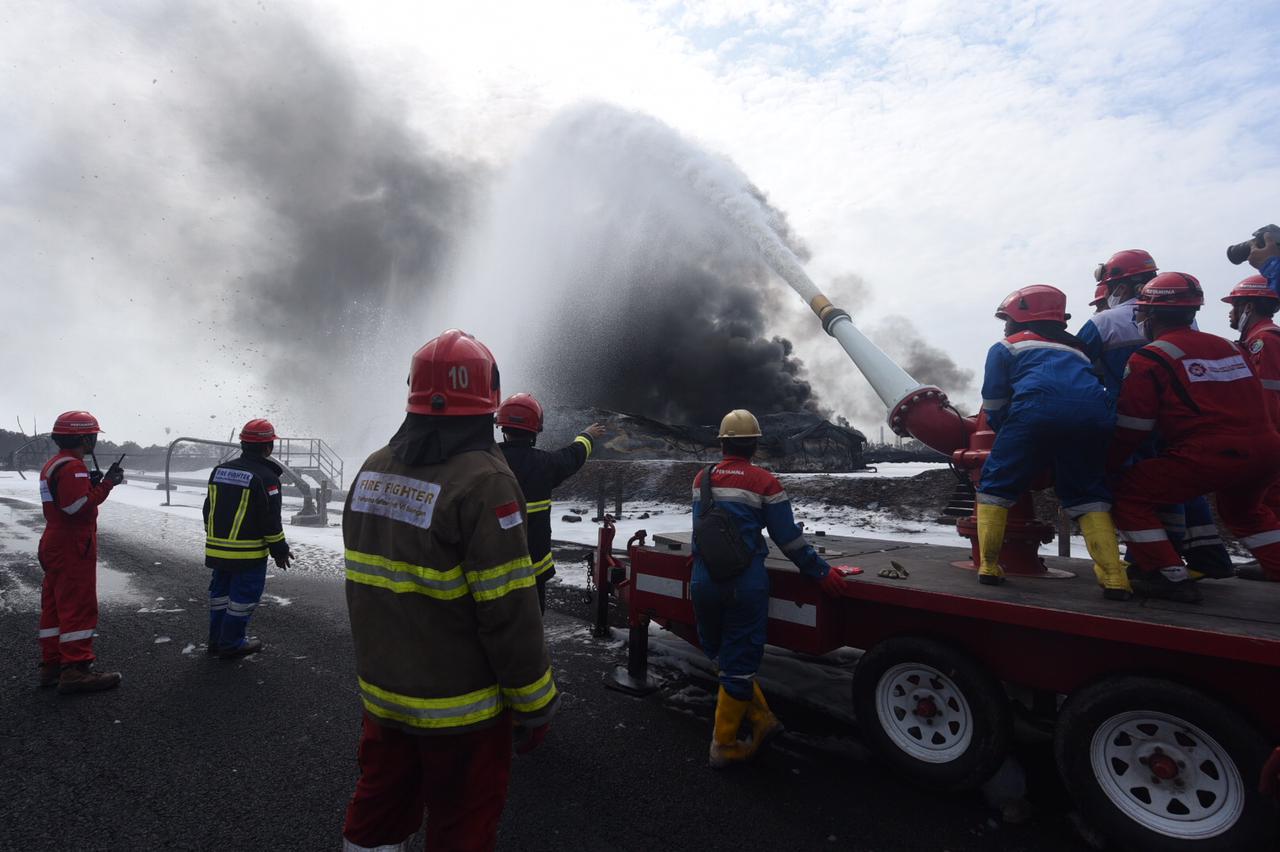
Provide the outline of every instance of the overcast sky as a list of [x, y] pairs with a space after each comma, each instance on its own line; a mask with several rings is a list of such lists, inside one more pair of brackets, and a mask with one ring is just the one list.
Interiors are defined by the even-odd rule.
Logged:
[[[280, 228], [323, 207], [331, 185], [359, 195], [360, 174], [346, 179], [343, 151], [378, 149], [447, 201], [448, 212], [395, 211], [404, 229], [439, 229], [441, 246], [463, 243], [490, 215], [466, 188], [497, 183], [563, 110], [594, 100], [645, 113], [735, 163], [765, 193], [809, 250], [811, 277], [868, 329], [908, 315], [925, 338], [976, 372], [1001, 327], [991, 314], [1006, 292], [1028, 283], [1052, 283], [1068, 291], [1077, 321], [1087, 316], [1094, 266], [1119, 248], [1146, 247], [1161, 267], [1199, 275], [1210, 301], [1201, 328], [1229, 335], [1220, 296], [1248, 271], [1227, 264], [1223, 248], [1279, 217], [1280, 153], [1271, 112], [1280, 97], [1275, 61], [1280, 19], [1261, 8], [1232, 12], [1209, 2], [946, 3], [624, 2], [540, 3], [7, 3], [0, 7], [0, 264], [2, 275], [0, 427], [48, 425], [58, 411], [79, 406], [96, 412], [113, 438], [152, 441], [180, 433], [222, 437], [250, 415], [270, 412], [294, 435], [339, 430], [286, 386], [346, 370], [323, 365], [326, 356], [369, 364], [351, 398], [329, 401], [374, 434], [393, 421], [411, 345], [468, 316], [455, 298], [449, 311], [421, 317], [394, 311], [377, 321], [385, 340], [352, 345], [349, 315], [315, 314], [316, 330], [289, 344], [296, 359], [263, 364], [282, 345], [242, 287], [280, 312], [299, 298], [269, 273], [289, 266], [298, 233], [338, 246], [342, 227]], [[866, 408], [864, 387], [797, 298], [784, 298], [776, 330], [791, 337], [822, 400], [869, 428], [884, 414]], [[324, 126], [306, 130], [307, 108], [315, 105], [361, 131], [339, 140]], [[376, 312], [407, 276], [397, 262], [362, 311]], [[378, 441], [362, 433], [342, 436], [354, 452]], [[501, 359], [520, 357], [514, 343], [490, 340]], [[493, 310], [497, 293], [475, 299], [472, 311]], [[437, 268], [419, 255], [411, 268]]]

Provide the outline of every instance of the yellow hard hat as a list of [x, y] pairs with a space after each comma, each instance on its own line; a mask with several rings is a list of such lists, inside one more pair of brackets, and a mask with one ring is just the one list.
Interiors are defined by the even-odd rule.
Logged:
[[750, 411], [743, 409], [735, 409], [724, 416], [721, 422], [718, 439], [761, 437], [762, 433], [757, 419]]

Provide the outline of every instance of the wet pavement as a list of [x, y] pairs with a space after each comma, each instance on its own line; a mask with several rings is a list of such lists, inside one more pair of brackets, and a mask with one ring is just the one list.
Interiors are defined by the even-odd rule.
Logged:
[[[199, 528], [137, 507], [103, 505], [100, 536], [102, 612], [96, 648], [103, 666], [124, 671], [124, 684], [112, 693], [66, 697], [34, 686], [39, 574], [33, 551], [42, 524], [38, 507], [0, 497], [0, 788], [0, 850], [337, 849], [346, 801], [354, 785], [360, 714], [342, 584], [326, 573], [274, 573], [251, 630], [268, 644], [265, 654], [231, 663], [204, 655], [206, 616]], [[947, 850], [1079, 850], [1060, 809], [1048, 805], [1030, 824], [1004, 827], [978, 794], [946, 795], [922, 792], [892, 777], [868, 755], [847, 725], [795, 706], [775, 708], [793, 730], [752, 768], [719, 774], [705, 767], [713, 698], [705, 681], [668, 667], [663, 691], [641, 700], [603, 689], [600, 678], [623, 658], [620, 640], [594, 640], [582, 619], [582, 591], [562, 588], [553, 591], [546, 629], [564, 705], [544, 746], [514, 764], [509, 801], [500, 828], [499, 848], [514, 850], [766, 849]]]

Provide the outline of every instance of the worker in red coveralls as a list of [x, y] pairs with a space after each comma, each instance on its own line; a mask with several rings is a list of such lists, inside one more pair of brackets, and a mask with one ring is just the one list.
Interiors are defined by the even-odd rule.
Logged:
[[[1190, 328], [1196, 313], [1203, 304], [1203, 291], [1197, 279], [1185, 273], [1165, 272], [1145, 284], [1137, 301], [1135, 317], [1151, 342], [1134, 353], [1129, 360], [1118, 403], [1117, 427], [1108, 458], [1108, 470], [1118, 477], [1114, 510], [1117, 529], [1130, 547], [1132, 585], [1138, 594], [1194, 603], [1202, 598], [1158, 518], [1157, 505], [1183, 501], [1205, 492], [1217, 493], [1217, 508], [1224, 523], [1254, 555], [1269, 576], [1280, 577], [1280, 521], [1263, 499], [1280, 472], [1280, 435], [1269, 426], [1263, 387], [1234, 343]], [[1124, 462], [1154, 430], [1164, 439], [1159, 454], [1123, 469]]]
[[46, 525], [39, 544], [38, 557], [44, 571], [39, 628], [41, 651], [39, 683], [42, 688], [56, 685], [62, 694], [106, 690], [118, 686], [122, 676], [117, 672], [94, 672], [93, 640], [98, 622], [98, 604], [96, 592], [97, 506], [105, 500], [113, 487], [124, 479], [119, 463], [112, 464], [106, 473], [88, 470], [83, 457], [92, 453], [100, 429], [97, 419], [87, 411], [70, 411], [57, 416], [51, 435], [60, 451], [45, 464], [40, 474], [40, 490]]
[[[1240, 343], [1253, 370], [1262, 383], [1267, 410], [1272, 425], [1280, 431], [1280, 328], [1272, 319], [1280, 306], [1280, 298], [1263, 275], [1253, 275], [1239, 282], [1222, 301], [1232, 306], [1229, 315], [1230, 327], [1240, 333]], [[1259, 564], [1251, 564], [1237, 567], [1236, 577], [1253, 580], [1280, 579], [1268, 577]], [[1273, 511], [1280, 509], [1280, 482], [1276, 482], [1269, 491], [1266, 501]]]

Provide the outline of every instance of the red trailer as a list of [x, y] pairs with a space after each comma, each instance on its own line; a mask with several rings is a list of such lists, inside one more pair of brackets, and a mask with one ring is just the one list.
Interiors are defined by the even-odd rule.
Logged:
[[[968, 549], [826, 535], [812, 539], [830, 563], [861, 566], [865, 573], [847, 583], [844, 598], [827, 598], [779, 554], [767, 561], [771, 582], [769, 643], [815, 656], [846, 646], [866, 651], [855, 669], [851, 701], [861, 729], [884, 759], [909, 778], [936, 787], [959, 790], [981, 784], [1000, 766], [1010, 746], [1014, 700], [1054, 722], [1056, 760], [1067, 788], [1090, 821], [1126, 848], [1198, 850], [1276, 849], [1277, 805], [1257, 791], [1262, 766], [1280, 739], [1280, 586], [1236, 580], [1205, 581], [1202, 606], [1156, 601], [1113, 602], [1102, 599], [1087, 561], [1050, 559], [1050, 566], [1075, 576], [1056, 580], [1020, 578], [998, 588], [976, 584]], [[646, 687], [647, 627], [650, 620], [697, 645], [691, 597], [689, 535], [663, 536], [647, 546], [641, 533], [627, 545], [628, 566], [610, 557], [612, 528], [602, 530], [598, 579], [612, 585], [628, 608], [631, 637], [628, 666], [610, 678], [618, 688], [641, 691]], [[903, 580], [877, 576], [893, 562], [908, 570]]]

